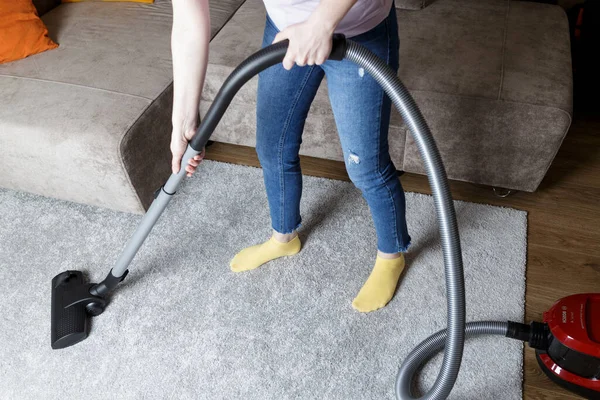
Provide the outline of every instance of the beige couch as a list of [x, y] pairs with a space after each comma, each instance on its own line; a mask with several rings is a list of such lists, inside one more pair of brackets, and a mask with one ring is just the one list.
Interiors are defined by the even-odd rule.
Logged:
[[[143, 213], [153, 199], [153, 192], [169, 176], [170, 158], [169, 148], [172, 81], [170, 52], [171, 6], [169, 0], [156, 0], [155, 4], [87, 2], [56, 5], [59, 0], [35, 0], [43, 19], [60, 48], [0, 66], [0, 186], [128, 212]], [[571, 69], [567, 20], [560, 8], [543, 4], [501, 0], [398, 0], [401, 43], [400, 76], [412, 93], [432, 128], [451, 178], [506, 188], [532, 191], [537, 188], [569, 128], [571, 112]], [[211, 5], [212, 35], [210, 63], [201, 110], [204, 114], [226, 75], [242, 60], [260, 47], [265, 12], [260, 0], [212, 0]], [[321, 86], [307, 122], [302, 153], [322, 158], [342, 159], [325, 85]], [[215, 133], [214, 140], [254, 146], [255, 78], [238, 94]], [[415, 146], [396, 112], [391, 127], [391, 148], [397, 168], [412, 172], [423, 173]]]

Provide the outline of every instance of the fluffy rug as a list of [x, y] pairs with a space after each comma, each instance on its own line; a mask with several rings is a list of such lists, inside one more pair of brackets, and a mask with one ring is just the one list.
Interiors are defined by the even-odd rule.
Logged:
[[[64, 350], [50, 350], [50, 283], [53, 276], [67, 269], [82, 269], [95, 283], [105, 276], [142, 217], [8, 190], [0, 190], [0, 292], [4, 296], [0, 304], [0, 398], [7, 399], [296, 399], [394, 399], [393, 387], [398, 366], [412, 348], [430, 334], [446, 326], [445, 293], [442, 258], [432, 197], [407, 192], [407, 218], [413, 242], [407, 258], [408, 268], [392, 302], [382, 310], [364, 315], [352, 310], [351, 302], [370, 272], [375, 255], [376, 239], [368, 208], [360, 193], [351, 183], [305, 176], [303, 198], [302, 253], [240, 275], [229, 271], [228, 262], [238, 250], [268, 238], [271, 231], [261, 169], [205, 161], [191, 180], [186, 180], [131, 265], [129, 276], [115, 292], [105, 313], [94, 319], [89, 339]], [[526, 213], [516, 210], [455, 201], [464, 255], [468, 320], [494, 319], [522, 321], [524, 314], [526, 247]], [[466, 346], [460, 375], [451, 399], [522, 399], [522, 343], [490, 336], [470, 340]], [[438, 355], [418, 378], [422, 388], [432, 384], [441, 360]]]

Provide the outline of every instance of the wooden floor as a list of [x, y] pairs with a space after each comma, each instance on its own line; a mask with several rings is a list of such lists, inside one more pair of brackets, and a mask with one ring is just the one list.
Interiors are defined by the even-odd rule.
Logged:
[[[577, 116], [556, 158], [538, 191], [534, 193], [518, 192], [506, 198], [500, 198], [494, 195], [491, 188], [460, 182], [451, 182], [452, 195], [455, 199], [515, 208], [528, 211], [528, 254], [526, 294], [526, 321], [541, 320], [543, 311], [548, 310], [555, 300], [570, 294], [586, 292], [600, 292], [600, 116]], [[525, 365], [524, 374], [524, 399], [580, 399], [552, 383], [539, 369], [532, 350], [526, 346], [524, 350]], [[254, 149], [245, 147], [216, 143], [207, 149], [207, 158], [237, 164], [259, 166]], [[348, 180], [343, 163], [304, 157], [301, 162], [304, 174], [343, 180]], [[401, 179], [405, 190], [411, 192], [430, 193], [426, 176], [404, 174]]]

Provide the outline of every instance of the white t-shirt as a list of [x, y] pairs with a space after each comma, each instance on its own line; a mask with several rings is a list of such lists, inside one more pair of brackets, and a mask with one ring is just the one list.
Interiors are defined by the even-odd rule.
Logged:
[[[393, 0], [358, 0], [342, 20], [337, 27], [335, 33], [341, 33], [348, 37], [356, 36], [368, 31], [376, 26], [384, 20], [389, 14]], [[263, 0], [268, 14], [279, 30], [284, 30], [287, 26], [305, 21], [316, 8], [319, 4], [319, 0]]]

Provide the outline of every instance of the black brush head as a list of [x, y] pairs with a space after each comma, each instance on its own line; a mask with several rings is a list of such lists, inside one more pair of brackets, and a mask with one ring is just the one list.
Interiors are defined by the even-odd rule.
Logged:
[[78, 271], [65, 271], [55, 276], [52, 281], [51, 314], [51, 345], [53, 349], [59, 349], [71, 346], [85, 339], [88, 334], [90, 317], [86, 311], [86, 303], [79, 303], [66, 307], [70, 293], [81, 290], [82, 287], [86, 286], [82, 272]]

